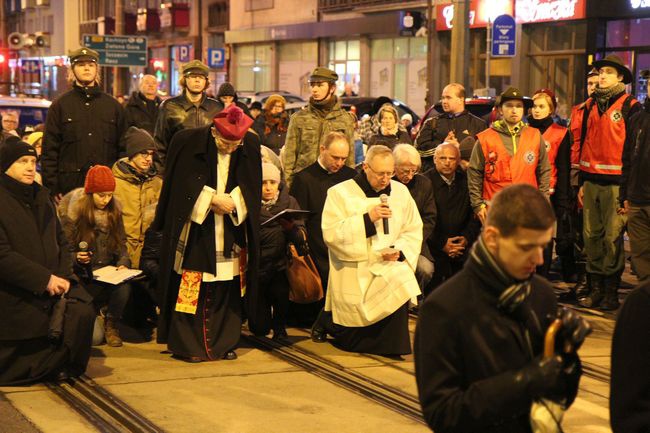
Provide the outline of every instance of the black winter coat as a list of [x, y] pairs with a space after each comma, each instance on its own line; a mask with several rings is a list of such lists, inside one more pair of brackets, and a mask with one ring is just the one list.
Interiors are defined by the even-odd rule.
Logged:
[[375, 145], [384, 145], [392, 149], [399, 144], [412, 144], [412, 140], [406, 131], [398, 128], [397, 134], [393, 135], [384, 135], [382, 132], [382, 128], [380, 128], [378, 133], [372, 136], [367, 143], [368, 147]]
[[126, 116], [126, 127], [134, 126], [145, 130], [153, 137], [156, 123], [159, 113], [159, 107], [162, 101], [157, 95], [154, 100], [150, 100], [145, 97], [139, 92], [133, 92], [125, 108]]
[[428, 152], [426, 155], [431, 157], [431, 151], [445, 140], [450, 131], [454, 131], [455, 136], [459, 142], [463, 141], [465, 138], [474, 136], [488, 127], [487, 122], [473, 115], [466, 110], [457, 116], [452, 114], [444, 113], [436, 114], [432, 116], [424, 122], [420, 130], [416, 139], [416, 146], [420, 152]]
[[[31, 188], [33, 193], [25, 194], [29, 189], [3, 174], [0, 178], [0, 277], [0, 303], [2, 310], [0, 317], [0, 340], [24, 340], [47, 336], [50, 315], [56, 298], [50, 297], [46, 290], [51, 274], [71, 280], [71, 290], [68, 296], [81, 298], [90, 301], [89, 295], [77, 284], [72, 270], [73, 258], [64, 235], [48, 190], [34, 183]], [[34, 193], [33, 199], [28, 198]]]
[[53, 195], [60, 193], [64, 194], [75, 188], [83, 186], [87, 170], [93, 165], [101, 164], [110, 167], [126, 152], [122, 139], [127, 126], [124, 109], [115, 98], [101, 91], [98, 87], [84, 88], [74, 85], [72, 89], [59, 97], [49, 108], [46, 120], [41, 161], [43, 182]]
[[636, 206], [646, 206], [650, 205], [650, 182], [648, 182], [648, 175], [650, 172], [650, 98], [646, 98], [644, 105], [644, 110], [639, 112], [631, 118], [630, 123], [629, 134], [627, 135], [623, 153], [623, 161], [622, 176], [620, 194], [621, 208], [624, 200], [628, 200]]
[[284, 131], [281, 131], [276, 124], [268, 123], [270, 131], [267, 135], [266, 131], [267, 123], [266, 113], [262, 112], [255, 121], [253, 128], [258, 134], [260, 136], [262, 145], [263, 145], [269, 148], [279, 155], [280, 154], [280, 150], [284, 145], [286, 138], [289, 121], [289, 117], [285, 112], [281, 113], [281, 123], [284, 127]]
[[[287, 255], [287, 243], [292, 242], [296, 245], [300, 246], [297, 230], [305, 227], [301, 220], [294, 220], [294, 229], [287, 233], [276, 219], [275, 221], [262, 225], [260, 229], [260, 273], [261, 275], [274, 271], [282, 271], [286, 269]], [[260, 222], [263, 223], [277, 214], [286, 209], [300, 209], [299, 205], [295, 198], [289, 195], [288, 188], [282, 183], [277, 203], [269, 207], [262, 205], [260, 216]]]
[[415, 202], [423, 223], [423, 241], [421, 255], [433, 262], [433, 256], [432, 256], [426, 241], [432, 234], [436, 226], [437, 214], [436, 202], [434, 196], [434, 192], [430, 180], [421, 174], [416, 174], [411, 181], [406, 185]]
[[[548, 317], [555, 317], [557, 306], [552, 286], [541, 277], [533, 276], [531, 292], [527, 302], [540, 326], [539, 332], [529, 328], [532, 351], [527, 347], [524, 322], [497, 308], [497, 295], [487, 289], [476, 272], [466, 264], [462, 271], [444, 283], [427, 297], [420, 309], [415, 338], [416, 378], [425, 421], [437, 433], [531, 433], [529, 416], [532, 402], [526, 391], [527, 383], [516, 379], [519, 370], [543, 352], [543, 332], [550, 324]], [[571, 400], [577, 391], [577, 377], [566, 391]]]
[[[170, 318], [176, 302], [178, 289], [178, 277], [173, 269], [176, 248], [184, 225], [189, 218], [195, 203], [207, 181], [212, 167], [216, 167], [217, 161], [209, 161], [209, 146], [216, 146], [210, 131], [210, 126], [179, 131], [172, 140], [167, 168], [154, 220], [149, 230], [162, 232], [162, 243], [160, 258], [160, 272], [158, 286], [161, 313], [158, 325], [158, 341], [162, 343], [166, 342], [169, 330]], [[247, 132], [242, 145], [232, 154], [231, 158], [238, 158], [239, 162], [233, 169], [231, 165], [231, 174], [235, 174], [237, 183], [241, 190], [248, 210], [248, 216], [244, 224], [247, 238], [248, 268], [246, 276], [249, 319], [249, 326], [253, 332], [257, 332], [256, 321], [258, 308], [257, 285], [259, 265], [259, 238], [261, 191], [261, 160], [259, 139], [255, 133]], [[208, 240], [204, 243], [210, 257], [216, 257], [216, 244]]]
[[221, 102], [204, 95], [203, 98], [198, 106], [190, 102], [185, 95], [185, 91], [180, 95], [166, 100], [160, 105], [160, 109], [154, 132], [154, 137], [157, 149], [155, 162], [158, 173], [164, 173], [165, 161], [173, 137], [179, 130], [201, 127], [212, 124], [213, 117], [224, 108]]

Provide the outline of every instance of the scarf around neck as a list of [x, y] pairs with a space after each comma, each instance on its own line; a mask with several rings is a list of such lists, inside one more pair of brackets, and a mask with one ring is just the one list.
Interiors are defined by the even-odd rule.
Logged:
[[328, 98], [318, 101], [311, 97], [310, 96], [309, 103], [313, 110], [317, 112], [322, 118], [326, 117], [329, 112], [331, 112], [337, 102], [337, 97], [333, 94]]
[[621, 81], [613, 86], [605, 89], [600, 88], [596, 86], [593, 97], [598, 105], [598, 107], [601, 112], [605, 112], [609, 107], [611, 99], [615, 96], [625, 92], [625, 86]]

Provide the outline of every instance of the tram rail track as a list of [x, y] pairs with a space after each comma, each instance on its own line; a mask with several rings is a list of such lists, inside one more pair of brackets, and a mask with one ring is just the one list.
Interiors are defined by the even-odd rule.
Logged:
[[62, 381], [46, 383], [47, 388], [61, 399], [84, 419], [100, 432], [105, 433], [163, 433], [163, 429], [156, 425], [121, 399], [98, 384], [86, 375], [82, 375], [78, 378], [72, 378]]
[[243, 333], [242, 339], [255, 347], [260, 348], [285, 361], [334, 384], [364, 397], [412, 420], [425, 425], [422, 414], [418, 397], [399, 389], [376, 380], [337, 363], [326, 359], [317, 354], [294, 345], [283, 344], [264, 337], [257, 337], [248, 333]]

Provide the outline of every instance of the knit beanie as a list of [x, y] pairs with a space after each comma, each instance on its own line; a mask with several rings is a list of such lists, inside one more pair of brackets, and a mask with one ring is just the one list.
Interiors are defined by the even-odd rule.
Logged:
[[126, 153], [128, 158], [130, 159], [139, 153], [150, 150], [157, 150], [152, 136], [145, 130], [131, 125], [126, 132], [124, 137], [126, 144]]
[[270, 163], [262, 163], [262, 180], [264, 181], [271, 180], [275, 181], [279, 183], [281, 179], [281, 175], [280, 171], [274, 164]]
[[234, 88], [232, 84], [228, 82], [224, 82], [219, 88], [218, 90], [217, 97], [218, 98], [222, 96], [229, 96], [236, 97], [236, 93]]
[[6, 139], [4, 144], [0, 153], [0, 168], [2, 173], [5, 173], [13, 164], [17, 160], [24, 156], [32, 156], [37, 157], [36, 151], [32, 146], [16, 137], [12, 136]]
[[109, 167], [101, 165], [92, 166], [86, 175], [84, 189], [85, 193], [113, 192], [116, 186], [116, 182], [113, 173]]

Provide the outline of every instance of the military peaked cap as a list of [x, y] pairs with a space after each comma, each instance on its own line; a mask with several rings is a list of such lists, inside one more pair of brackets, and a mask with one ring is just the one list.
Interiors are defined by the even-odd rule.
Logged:
[[326, 81], [331, 82], [336, 82], [339, 78], [336, 72], [324, 67], [318, 67], [314, 69], [309, 77], [309, 81], [312, 82]]
[[190, 74], [202, 75], [208, 78], [209, 70], [208, 66], [199, 60], [192, 60], [182, 66], [182, 74], [186, 76]]
[[81, 47], [77, 49], [70, 51], [68, 55], [71, 65], [81, 61], [91, 61], [97, 63], [99, 59], [99, 53], [92, 49], [85, 47]]

